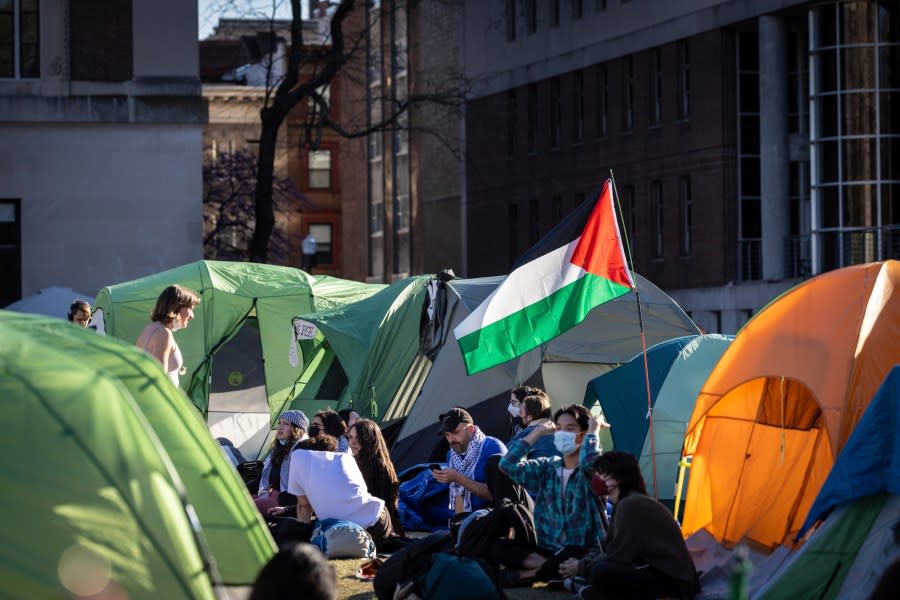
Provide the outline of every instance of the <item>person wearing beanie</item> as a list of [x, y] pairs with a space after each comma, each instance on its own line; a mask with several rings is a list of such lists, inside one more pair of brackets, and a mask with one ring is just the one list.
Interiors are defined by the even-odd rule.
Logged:
[[282, 497], [282, 502], [279, 502], [279, 495], [287, 493], [291, 451], [296, 443], [308, 437], [309, 421], [306, 415], [300, 410], [289, 410], [279, 415], [275, 438], [264, 463], [260, 479], [260, 487], [254, 499], [257, 506], [264, 516], [273, 508], [281, 504], [290, 504], [292, 499]]

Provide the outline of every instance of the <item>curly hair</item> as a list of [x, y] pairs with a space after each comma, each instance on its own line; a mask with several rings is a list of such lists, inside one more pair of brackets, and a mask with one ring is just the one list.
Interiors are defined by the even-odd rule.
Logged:
[[294, 446], [293, 450], [331, 451], [332, 452], [336, 451], [338, 447], [338, 443], [336, 438], [326, 433], [322, 433], [314, 438], [308, 438], [299, 442]]
[[593, 467], [595, 472], [608, 475], [618, 482], [620, 499], [634, 491], [647, 495], [646, 486], [637, 459], [633, 454], [622, 451], [609, 451], [602, 454], [594, 460]]
[[322, 421], [324, 428], [323, 432], [338, 439], [346, 433], [347, 427], [344, 421], [337, 412], [331, 409], [322, 409], [315, 413], [314, 418], [319, 417]]

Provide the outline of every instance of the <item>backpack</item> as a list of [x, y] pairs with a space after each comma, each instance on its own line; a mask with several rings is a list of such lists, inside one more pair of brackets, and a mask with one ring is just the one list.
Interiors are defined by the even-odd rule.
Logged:
[[514, 538], [524, 544], [537, 546], [537, 539], [533, 514], [524, 504], [512, 502], [505, 498], [491, 511], [476, 511], [465, 521], [460, 526], [456, 544], [456, 550], [458, 555], [497, 562], [492, 555], [492, 548], [495, 541], [509, 536], [510, 528], [514, 533]]
[[448, 522], [453, 513], [449, 506], [449, 484], [438, 482], [434, 477], [428, 465], [417, 465], [402, 472], [398, 477], [401, 481], [398, 494], [398, 512], [404, 528], [408, 530], [429, 531], [434, 531], [447, 528]]
[[504, 593], [484, 571], [478, 561], [468, 558], [445, 553], [438, 553], [433, 556], [432, 564], [428, 571], [419, 582], [419, 595], [424, 600], [456, 600], [463, 596], [468, 600], [494, 600], [507, 598]]
[[336, 519], [324, 519], [316, 523], [309, 543], [319, 548], [327, 558], [374, 558], [376, 554], [376, 548], [371, 536], [364, 528], [357, 524], [349, 521]]
[[427, 537], [415, 540], [403, 548], [393, 553], [377, 570], [373, 583], [375, 594], [379, 600], [392, 600], [399, 585], [418, 578], [427, 573], [432, 563], [432, 556], [436, 553], [453, 549], [453, 538], [446, 531], [433, 533]]

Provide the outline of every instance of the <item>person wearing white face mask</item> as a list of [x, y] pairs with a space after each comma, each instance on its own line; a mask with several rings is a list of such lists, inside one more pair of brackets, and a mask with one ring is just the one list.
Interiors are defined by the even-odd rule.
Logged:
[[511, 389], [509, 405], [507, 407], [507, 411], [511, 419], [510, 432], [510, 440], [514, 439], [520, 434], [524, 427], [522, 423], [521, 411], [522, 403], [527, 396], [545, 392], [539, 388], [527, 385], [519, 385]]
[[[517, 440], [524, 438], [533, 431], [544, 424], [551, 421], [552, 411], [550, 399], [545, 392], [537, 388], [531, 388], [532, 393], [521, 401], [518, 407], [521, 423], [524, 428], [510, 440], [510, 444]], [[563, 456], [556, 448], [553, 437], [543, 436], [531, 445], [526, 458], [558, 456]]]
[[[527, 547], [511, 543], [504, 554], [507, 558], [505, 584], [509, 586], [528, 585], [535, 579], [544, 581], [558, 577], [558, 564], [567, 557], [584, 555], [588, 548], [598, 545], [603, 536], [603, 527], [599, 508], [591, 490], [589, 472], [593, 461], [601, 452], [597, 435], [600, 428], [609, 426], [600, 416], [591, 416], [589, 411], [581, 405], [571, 405], [556, 411], [553, 421], [543, 422], [522, 438], [511, 443], [507, 454], [500, 460], [499, 467], [513, 482], [522, 485], [535, 496], [534, 516], [538, 547]], [[551, 438], [559, 455], [548, 457], [526, 458], [532, 446], [545, 437]]]

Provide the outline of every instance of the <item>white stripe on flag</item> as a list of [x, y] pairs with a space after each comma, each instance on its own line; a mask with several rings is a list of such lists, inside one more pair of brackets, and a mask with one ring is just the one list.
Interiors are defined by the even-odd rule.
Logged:
[[[581, 236], [566, 245], [540, 256], [511, 272], [486, 300], [481, 303], [471, 314], [453, 330], [457, 339], [500, 320], [546, 298], [560, 289], [574, 282], [586, 273], [584, 269], [571, 263], [571, 258]], [[495, 301], [495, 296], [502, 291], [502, 300]]]

